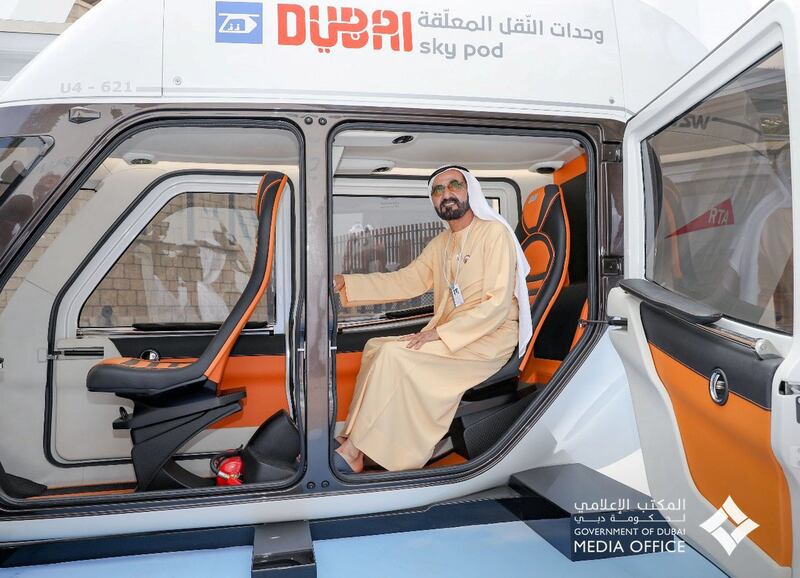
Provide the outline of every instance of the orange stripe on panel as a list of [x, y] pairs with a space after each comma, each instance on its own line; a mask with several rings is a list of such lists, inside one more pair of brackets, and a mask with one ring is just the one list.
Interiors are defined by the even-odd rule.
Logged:
[[257, 293], [226, 342], [205, 372], [206, 377], [214, 383], [220, 384], [229, 355], [242, 330], [252, 314], [268, 286], [271, 275], [274, 258], [275, 234], [277, 219], [281, 196], [285, 187], [288, 178], [285, 174], [279, 183], [272, 212], [270, 227], [268, 256], [265, 275]]
[[770, 412], [732, 393], [725, 405], [719, 406], [712, 401], [708, 392], [708, 378], [687, 367], [650, 343], [649, 346], [656, 370], [671, 400], [690, 473], [699, 492], [715, 507], [720, 507], [729, 495], [745, 513], [760, 526], [747, 536], [780, 566], [790, 566], [792, 559], [792, 531], [791, 506], [788, 486], [782, 470], [772, 451], [770, 435]]
[[553, 180], [554, 184], [560, 185], [579, 176], [588, 171], [587, 156], [584, 154], [567, 163], [553, 174]]
[[259, 214], [261, 201], [263, 194], [264, 189], [262, 188], [265, 180], [270, 174], [266, 174], [261, 177], [257, 190], [257, 194], [254, 206], [254, 211], [255, 209], [257, 215]]

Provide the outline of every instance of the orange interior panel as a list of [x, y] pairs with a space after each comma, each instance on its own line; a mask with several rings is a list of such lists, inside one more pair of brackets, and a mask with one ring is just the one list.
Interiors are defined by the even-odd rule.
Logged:
[[521, 372], [520, 380], [525, 383], [533, 383], [544, 384], [549, 382], [555, 372], [560, 366], [562, 362], [559, 360], [554, 360], [541, 358], [537, 358], [532, 356], [525, 365]]
[[468, 460], [456, 452], [452, 452], [424, 467], [429, 468], [434, 468], [455, 465], [459, 465], [467, 462]]
[[790, 566], [792, 559], [792, 533], [791, 506], [788, 486], [782, 470], [772, 451], [770, 435], [770, 412], [732, 393], [725, 405], [719, 406], [712, 401], [708, 392], [708, 378], [687, 367], [650, 343], [650, 349], [656, 370], [670, 397], [677, 422], [690, 473], [699, 492], [715, 507], [721, 506], [729, 494], [745, 513], [760, 525], [748, 537], [781, 566]]
[[229, 358], [219, 389], [220, 394], [230, 390], [246, 389], [246, 397], [242, 401], [243, 410], [229, 416], [210, 426], [211, 429], [236, 427], [258, 427], [269, 417], [281, 409], [288, 411], [289, 407], [286, 392], [286, 357], [281, 355], [266, 356], [233, 356]]
[[567, 163], [559, 169], [553, 173], [553, 183], [560, 186], [560, 185], [577, 177], [588, 171], [587, 156], [584, 154]]
[[353, 397], [356, 378], [360, 367], [362, 352], [336, 353], [336, 377], [337, 399], [337, 412], [336, 421], [343, 421], [347, 418], [349, 407]]

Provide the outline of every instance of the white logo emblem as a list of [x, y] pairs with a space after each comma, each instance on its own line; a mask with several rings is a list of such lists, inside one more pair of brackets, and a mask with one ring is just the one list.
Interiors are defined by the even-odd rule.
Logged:
[[[726, 553], [730, 556], [739, 543], [751, 532], [760, 526], [748, 517], [736, 504], [732, 498], [728, 496], [721, 508], [716, 511], [713, 515], [699, 526], [710, 533], [721, 545], [725, 549]], [[723, 528], [723, 524], [730, 520], [735, 529], [729, 533]]]
[[221, 13], [217, 15], [223, 18], [222, 23], [218, 30], [219, 33], [234, 34], [249, 34], [257, 28], [259, 15], [255, 14], [239, 14]]

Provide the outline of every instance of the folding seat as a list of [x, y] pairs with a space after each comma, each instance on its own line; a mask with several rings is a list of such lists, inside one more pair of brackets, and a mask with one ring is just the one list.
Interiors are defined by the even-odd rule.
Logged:
[[105, 360], [93, 367], [86, 378], [88, 391], [113, 393], [134, 402], [134, 410], [130, 414], [120, 407], [120, 416], [113, 424], [113, 429], [129, 429], [133, 445], [131, 456], [139, 491], [212, 485], [214, 480], [198, 477], [178, 465], [173, 457], [176, 451], [202, 430], [221, 419], [241, 410], [245, 391], [227, 391], [221, 394], [217, 391], [230, 355], [236, 341], [266, 290], [273, 267], [277, 214], [281, 198], [289, 179], [282, 173], [270, 171], [263, 176], [259, 185], [255, 208], [258, 218], [256, 254], [251, 276], [232, 310], [199, 358], [166, 361], [131, 358], [118, 358]]

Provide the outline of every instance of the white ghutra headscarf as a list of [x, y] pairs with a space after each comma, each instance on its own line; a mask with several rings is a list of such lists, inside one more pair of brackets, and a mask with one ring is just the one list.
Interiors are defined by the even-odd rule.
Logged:
[[467, 185], [469, 205], [476, 217], [485, 220], [493, 220], [501, 223], [506, 227], [516, 249], [516, 276], [515, 295], [517, 299], [519, 308], [519, 344], [518, 351], [519, 357], [524, 357], [526, 347], [532, 336], [532, 322], [526, 278], [530, 270], [528, 262], [512, 228], [502, 216], [489, 205], [483, 193], [479, 181], [465, 168], [455, 165], [445, 165], [435, 170], [429, 179], [428, 184], [429, 197], [431, 195], [433, 179], [441, 173], [451, 169], [456, 170], [462, 174]]

